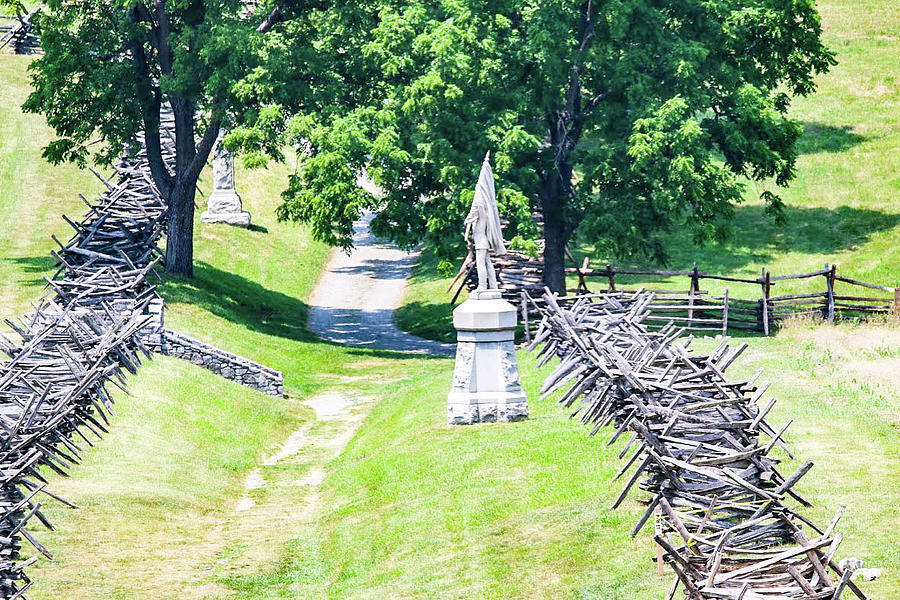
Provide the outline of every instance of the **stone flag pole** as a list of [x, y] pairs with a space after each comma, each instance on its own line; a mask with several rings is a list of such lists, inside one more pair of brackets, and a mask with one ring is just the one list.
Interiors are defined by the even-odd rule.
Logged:
[[528, 415], [527, 397], [521, 387], [514, 345], [514, 335], [517, 323], [517, 312], [513, 305], [502, 299], [490, 256], [506, 253], [497, 206], [493, 175], [488, 154], [484, 160], [470, 211], [465, 221], [465, 238], [474, 244], [478, 286], [466, 301], [453, 311], [453, 320], [457, 333], [456, 360], [452, 388], [448, 395], [447, 419], [449, 424], [468, 424], [481, 422], [512, 421], [526, 419]]
[[247, 211], [242, 210], [242, 201], [235, 189], [233, 156], [224, 146], [222, 139], [227, 132], [222, 131], [216, 145], [213, 161], [213, 172], [214, 188], [208, 199], [207, 210], [201, 214], [201, 221], [207, 223], [223, 223], [243, 227], [249, 227], [251, 220], [251, 214]]

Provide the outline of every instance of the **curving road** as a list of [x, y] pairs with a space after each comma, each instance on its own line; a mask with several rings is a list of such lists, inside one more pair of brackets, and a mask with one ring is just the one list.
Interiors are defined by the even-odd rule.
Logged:
[[402, 331], [394, 325], [393, 314], [403, 297], [407, 282], [419, 253], [402, 251], [393, 245], [376, 239], [369, 230], [369, 223], [374, 214], [367, 214], [354, 224], [354, 250], [349, 255], [339, 250], [335, 252], [318, 282], [311, 296], [308, 326], [318, 336], [331, 342], [352, 346], [412, 353], [448, 356], [454, 353], [455, 346], [417, 337]]

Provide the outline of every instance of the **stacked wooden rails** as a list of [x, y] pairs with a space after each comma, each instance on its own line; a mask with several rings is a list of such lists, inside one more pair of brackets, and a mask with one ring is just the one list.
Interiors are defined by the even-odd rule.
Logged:
[[[543, 280], [543, 264], [541, 260], [519, 251], [509, 250], [503, 255], [491, 258], [497, 276], [499, 289], [506, 300], [513, 302], [519, 302], [523, 290], [533, 295], [539, 295], [544, 285]], [[464, 276], [457, 287], [451, 302], [455, 303], [464, 288], [470, 291], [477, 287], [478, 281], [475, 266], [474, 255], [471, 251], [464, 261], [459, 273]], [[459, 274], [450, 287], [451, 291], [459, 278]]]
[[761, 371], [748, 379], [731, 379], [724, 373], [740, 356], [747, 344], [732, 346], [726, 338], [711, 354], [693, 353], [681, 330], [672, 323], [653, 332], [645, 323], [654, 295], [643, 291], [629, 295], [590, 295], [559, 299], [548, 292], [531, 306], [542, 318], [531, 349], [541, 346], [539, 362], [543, 365], [556, 356], [560, 362], [542, 387], [543, 396], [565, 390], [558, 401], [595, 432], [609, 425], [615, 429], [609, 444], [628, 437], [619, 455], [625, 461], [616, 478], [626, 480], [613, 505], [617, 508], [634, 486], [644, 489], [646, 509], [631, 532], [635, 536], [653, 517], [657, 525], [654, 539], [676, 577], [666, 599], [672, 599], [680, 586], [690, 600], [727, 598], [737, 600], [838, 599], [848, 589], [861, 599], [867, 598], [834, 559], [841, 537], [835, 529], [843, 509], [824, 528], [809, 520], [795, 505], [810, 506], [794, 487], [813, 465], [808, 461], [792, 473], [782, 472], [771, 452], [776, 445], [790, 453], [783, 439], [788, 424], [777, 428], [766, 420], [776, 401], [761, 402], [769, 384], [760, 381]]
[[8, 16], [0, 15], [0, 52], [11, 51], [16, 54], [32, 54], [41, 53], [40, 41], [36, 21], [41, 9], [37, 8], [26, 15]]
[[[719, 275], [700, 270], [696, 264], [689, 270], [620, 269], [608, 264], [601, 268], [591, 267], [586, 257], [579, 266], [572, 253], [566, 250], [571, 266], [566, 268], [567, 275], [578, 280], [571, 293], [628, 294], [627, 283], [623, 288], [623, 278], [664, 278], [669, 281], [683, 279], [685, 289], [656, 289], [646, 321], [648, 326], [659, 327], [673, 321], [689, 332], [726, 332], [730, 330], [758, 331], [767, 335], [785, 320], [798, 317], [821, 319], [831, 323], [837, 320], [856, 320], [900, 315], [900, 287], [890, 287], [857, 280], [838, 274], [837, 265], [825, 265], [824, 269], [807, 273], [775, 275], [764, 268], [758, 278]], [[540, 303], [543, 284], [543, 259], [512, 250], [505, 255], [491, 257], [504, 299], [521, 306], [526, 293]], [[450, 303], [455, 303], [464, 287], [474, 289], [478, 284], [471, 252], [464, 262], [457, 279], [465, 273]], [[723, 282], [731, 287], [716, 295], [702, 289], [703, 281]], [[779, 286], [790, 285], [794, 292], [778, 294]], [[523, 308], [522, 317], [527, 326], [528, 319]], [[795, 292], [799, 289], [807, 289], [803, 293]]]
[[[49, 558], [50, 552], [24, 527], [34, 517], [49, 528], [50, 524], [41, 511], [41, 494], [69, 503], [47, 491], [41, 467], [63, 474], [79, 461], [82, 444], [93, 445], [89, 434], [102, 435], [112, 403], [108, 385], [124, 388], [124, 371], [134, 372], [145, 349], [141, 331], [161, 316], [161, 301], [148, 278], [162, 255], [155, 245], [164, 230], [166, 207], [153, 185], [143, 152], [121, 159], [99, 200], [87, 203], [88, 211], [80, 222], [68, 221], [75, 231], [71, 240], [54, 252], [59, 268], [54, 278], [48, 278], [48, 291], [32, 313], [17, 320], [6, 321], [20, 339], [15, 341], [0, 335], [0, 348], [9, 358], [0, 365], [0, 535], [0, 599], [24, 598], [32, 583], [24, 571], [37, 557], [21, 560], [22, 538]], [[173, 155], [170, 115], [162, 126], [167, 159]]]
[[24, 571], [37, 557], [22, 561], [20, 553], [23, 538], [48, 558], [52, 556], [25, 527], [33, 517], [48, 527], [52, 526], [41, 511], [40, 498], [42, 494], [72, 505], [47, 490], [42, 467], [62, 475], [79, 461], [82, 444], [93, 445], [86, 432], [99, 436], [105, 431], [106, 413], [111, 411], [112, 398], [107, 389], [108, 385], [123, 386], [123, 370], [134, 371], [139, 363], [138, 351], [143, 349], [138, 333], [147, 318], [136, 311], [125, 320], [109, 307], [104, 321], [93, 317], [92, 312], [75, 312], [47, 299], [38, 305], [34, 313], [17, 321], [7, 321], [21, 339], [15, 342], [3, 336], [0, 347], [10, 358], [0, 366], [0, 504], [0, 598], [22, 598], [32, 583]]

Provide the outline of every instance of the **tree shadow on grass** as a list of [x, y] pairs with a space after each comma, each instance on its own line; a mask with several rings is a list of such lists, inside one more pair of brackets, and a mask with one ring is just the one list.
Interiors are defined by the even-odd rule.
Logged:
[[865, 136], [853, 132], [851, 126], [836, 126], [814, 122], [803, 122], [803, 134], [798, 143], [798, 149], [801, 154], [832, 153], [842, 152], [866, 140]]
[[194, 279], [167, 277], [160, 291], [169, 305], [186, 304], [198, 307], [216, 316], [256, 332], [303, 342], [320, 341], [305, 327], [309, 308], [306, 303], [285, 294], [265, 288], [258, 283], [237, 274], [221, 270], [206, 262], [199, 261], [194, 264]]
[[[240, 275], [221, 270], [203, 261], [197, 261], [194, 266], [194, 279], [168, 277], [162, 287], [162, 293], [168, 305], [185, 304], [198, 307], [218, 317], [255, 332], [300, 342], [339, 345], [317, 337], [306, 327], [310, 308], [307, 303], [285, 294], [268, 289]], [[399, 359], [428, 358], [428, 355], [413, 355], [402, 352], [361, 347], [348, 349], [349, 353], [367, 357]]]
[[430, 302], [414, 301], [406, 303], [397, 309], [396, 314], [397, 323], [405, 330], [427, 339], [447, 343], [456, 343], [456, 331], [453, 326], [452, 313], [454, 307], [450, 303], [451, 296], [448, 292], [444, 297], [438, 298], [436, 302]]
[[701, 270], [716, 274], [737, 272], [750, 266], [768, 265], [779, 255], [791, 252], [811, 255], [809, 268], [819, 268], [818, 258], [852, 249], [867, 242], [873, 234], [890, 230], [900, 225], [900, 214], [890, 214], [875, 210], [843, 206], [835, 208], [785, 206], [786, 222], [784, 226], [777, 225], [772, 218], [764, 213], [764, 207], [757, 205], [736, 207], [732, 235], [724, 244], [695, 245], [689, 236], [682, 232], [667, 236], [664, 243], [670, 255], [666, 266], [637, 260], [617, 264], [642, 268], [661, 267], [676, 269], [689, 269], [695, 260]]
[[35, 274], [40, 274], [33, 278], [27, 278], [19, 279], [16, 284], [26, 286], [39, 286], [43, 287], [46, 283], [44, 276], [51, 277], [56, 271], [56, 259], [49, 255], [44, 256], [24, 257], [4, 257], [0, 258], [0, 262], [4, 262], [16, 265], [16, 269], [22, 273]]

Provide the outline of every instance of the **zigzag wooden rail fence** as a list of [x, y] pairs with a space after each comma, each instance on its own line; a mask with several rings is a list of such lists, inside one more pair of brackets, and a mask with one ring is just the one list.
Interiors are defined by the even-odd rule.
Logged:
[[36, 20], [42, 9], [38, 8], [25, 15], [8, 16], [0, 15], [0, 52], [11, 51], [16, 54], [37, 54], [42, 53]]
[[[764, 268], [758, 278], [738, 277], [713, 274], [699, 269], [695, 263], [690, 270], [619, 269], [607, 264], [601, 268], [591, 268], [586, 257], [580, 266], [569, 252], [570, 262], [578, 266], [566, 268], [568, 274], [577, 278], [577, 286], [571, 293], [630, 294], [636, 290], [621, 286], [621, 276], [686, 278], [686, 290], [655, 289], [646, 321], [648, 326], [658, 328], [672, 321], [691, 332], [725, 333], [731, 330], [757, 331], [768, 335], [785, 319], [800, 317], [818, 318], [833, 324], [836, 320], [855, 320], [873, 317], [900, 316], [900, 287], [883, 286], [839, 275], [837, 265], [825, 265], [824, 269], [807, 273], [776, 275]], [[521, 252], [508, 252], [505, 256], [492, 257], [499, 283], [506, 299], [519, 305], [529, 338], [531, 333], [525, 293], [539, 301], [542, 293], [543, 262]], [[787, 282], [817, 278], [822, 281], [819, 292], [777, 294], [778, 286]], [[464, 287], [474, 288], [478, 282], [473, 266], [467, 260], [460, 272], [466, 273], [453, 298], [454, 303]], [[723, 281], [732, 286], [719, 295], [704, 291], [701, 286], [704, 280]]]
[[642, 291], [632, 294], [588, 295], [558, 298], [546, 291], [539, 303], [528, 297], [542, 322], [529, 349], [540, 348], [539, 364], [544, 365], [555, 357], [560, 363], [544, 382], [543, 397], [565, 389], [558, 401], [591, 428], [591, 435], [607, 425], [616, 428], [608, 444], [627, 439], [619, 455], [625, 462], [615, 478], [626, 481], [612, 507], [618, 507], [635, 485], [644, 491], [645, 510], [631, 532], [634, 536], [653, 518], [660, 570], [665, 561], [677, 575], [665, 599], [672, 600], [680, 586], [689, 600], [729, 599], [734, 600], [838, 600], [849, 590], [862, 600], [867, 597], [851, 579], [853, 573], [841, 569], [834, 558], [842, 537], [835, 529], [845, 508], [841, 507], [827, 527], [812, 522], [796, 506], [811, 505], [794, 487], [813, 467], [809, 460], [792, 473], [782, 473], [770, 451], [777, 445], [791, 454], [782, 437], [790, 423], [777, 428], [766, 420], [776, 400], [761, 402], [770, 384], [760, 380], [761, 370], [746, 380], [732, 380], [724, 374], [746, 348], [746, 343], [733, 347], [726, 339], [709, 355], [690, 351], [690, 337], [678, 339], [684, 331], [672, 322], [653, 331], [646, 322], [654, 300], [653, 293]]
[[[76, 232], [70, 241], [52, 253], [58, 261], [58, 272], [48, 280], [48, 289], [31, 314], [6, 322], [20, 339], [14, 340], [0, 334], [0, 348], [9, 358], [0, 365], [0, 573], [0, 599], [23, 598], [33, 582], [24, 571], [38, 556], [22, 560], [22, 539], [29, 541], [39, 553], [51, 558], [51, 553], [25, 528], [32, 518], [52, 527], [41, 510], [40, 496], [46, 495], [74, 507], [48, 490], [41, 466], [62, 475], [79, 462], [82, 444], [93, 445], [91, 434], [100, 437], [105, 431], [113, 401], [108, 386], [125, 387], [125, 372], [136, 372], [141, 354], [150, 355], [144, 341], [148, 331], [155, 331], [162, 318], [162, 302], [148, 278], [161, 255], [155, 244], [164, 228], [166, 207], [153, 186], [143, 155], [120, 160], [111, 179], [104, 179], [108, 188], [96, 203], [85, 200], [89, 210], [79, 223], [66, 219]], [[168, 159], [173, 155], [171, 143], [167, 145]]]
[[[53, 237], [59, 247], [51, 253], [58, 261], [58, 272], [47, 278], [47, 291], [29, 315], [6, 322], [20, 339], [14, 340], [0, 334], [0, 348], [9, 358], [0, 364], [0, 600], [23, 598], [33, 583], [24, 570], [37, 560], [37, 555], [22, 560], [22, 539], [28, 541], [39, 553], [51, 558], [51, 554], [25, 527], [33, 517], [52, 527], [41, 510], [40, 495], [55, 498], [70, 507], [74, 505], [48, 491], [41, 466], [62, 475], [79, 461], [82, 444], [93, 445], [91, 434], [100, 437], [105, 431], [113, 401], [109, 385], [125, 389], [125, 372], [135, 372], [142, 356], [153, 350], [166, 352], [168, 334], [180, 350], [195, 349], [206, 357], [214, 350], [245, 372], [222, 375], [271, 394], [283, 394], [283, 374], [163, 329], [163, 302], [151, 280], [158, 277], [154, 268], [164, 256], [156, 244], [165, 231], [167, 208], [152, 180], [143, 147], [136, 155], [121, 157], [109, 178], [100, 177], [108, 189], [94, 203], [82, 197], [89, 210], [79, 222], [63, 217], [75, 231], [66, 244]], [[161, 130], [164, 159], [170, 165], [174, 159], [173, 116], [164, 111]]]

